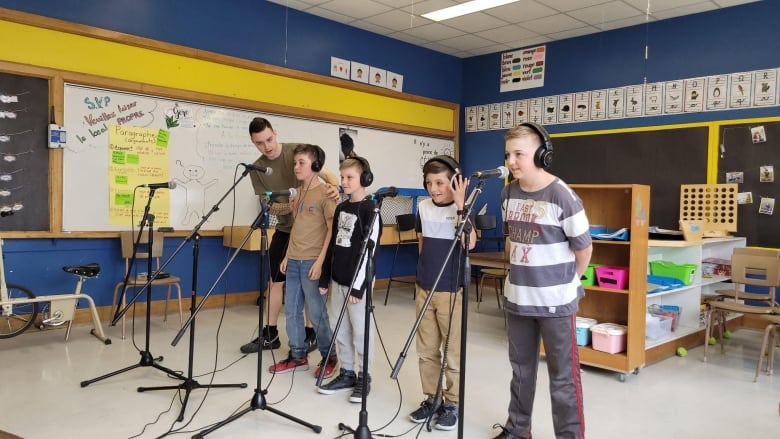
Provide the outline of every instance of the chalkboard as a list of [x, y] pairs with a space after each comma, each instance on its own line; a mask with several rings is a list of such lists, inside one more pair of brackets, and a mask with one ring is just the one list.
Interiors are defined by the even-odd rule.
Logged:
[[674, 128], [587, 135], [578, 135], [553, 138], [554, 158], [550, 171], [568, 183], [575, 184], [646, 184], [651, 186], [650, 225], [675, 230], [679, 230], [679, 197], [681, 184], [702, 184], [707, 182], [708, 126]]
[[0, 73], [0, 159], [0, 216], [0, 231], [45, 231], [50, 229], [48, 157], [49, 80], [7, 73]]
[[[269, 119], [277, 132], [279, 142], [318, 143], [327, 153], [326, 167], [338, 175], [338, 159], [341, 148], [340, 137], [345, 133], [353, 140], [355, 152], [369, 160], [376, 178], [371, 190], [384, 186], [421, 187], [421, 166], [429, 156], [436, 154], [454, 154], [454, 142], [450, 140], [271, 114], [266, 114], [240, 109], [65, 83], [64, 98], [64, 117], [69, 139], [63, 158], [63, 231], [123, 230], [130, 227], [129, 221], [126, 225], [109, 224], [109, 162], [115, 159], [109, 155], [109, 135], [118, 125], [147, 128], [159, 134], [157, 140], [167, 152], [168, 172], [161, 182], [174, 181], [178, 186], [169, 192], [169, 224], [177, 229], [188, 229], [220, 199], [233, 183], [237, 163], [253, 163], [259, 154], [249, 138], [248, 125], [252, 117], [261, 116]], [[204, 226], [204, 230], [217, 230], [229, 224], [248, 224], [258, 213], [258, 201], [247, 177], [236, 188], [236, 203], [230, 196]], [[147, 201], [135, 199], [136, 205]]]
[[[776, 122], [763, 123], [726, 125], [720, 127], [722, 151], [718, 164], [718, 183], [738, 183], [738, 191], [742, 193], [751, 192], [753, 202], [738, 205], [736, 236], [745, 236], [748, 246], [759, 246], [780, 248], [780, 222], [778, 218], [780, 205], [776, 203], [771, 214], [760, 213], [762, 197], [773, 199], [780, 203], [780, 185], [777, 174], [780, 169], [780, 123]], [[742, 172], [741, 182], [727, 179], [727, 173]], [[762, 174], [762, 167], [773, 166], [774, 175]], [[754, 134], [763, 132], [754, 143]], [[736, 177], [732, 173], [732, 179]]]

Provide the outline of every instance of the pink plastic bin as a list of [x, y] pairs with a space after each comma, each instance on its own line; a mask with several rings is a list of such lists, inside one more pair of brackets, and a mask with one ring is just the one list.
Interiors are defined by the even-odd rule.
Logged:
[[591, 327], [592, 337], [592, 345], [593, 349], [613, 354], [625, 351], [626, 347], [626, 341], [627, 327], [622, 325], [611, 323], [601, 323]]
[[595, 267], [597, 282], [599, 287], [613, 289], [626, 289], [628, 282], [628, 267], [611, 266], [603, 265]]

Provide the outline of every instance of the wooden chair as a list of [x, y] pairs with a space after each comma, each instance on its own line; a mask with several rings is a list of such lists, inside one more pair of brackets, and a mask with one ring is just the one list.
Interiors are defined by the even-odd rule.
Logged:
[[[418, 244], [418, 235], [416, 229], [416, 215], [412, 213], [396, 215], [396, 224], [397, 242], [389, 274], [384, 305], [387, 305], [390, 289], [393, 282], [398, 282], [412, 285], [414, 287], [416, 281], [407, 277], [393, 277], [393, 273], [399, 250], [402, 245], [414, 244]], [[413, 299], [416, 294], [416, 288], [413, 291]]]
[[[123, 308], [126, 304], [126, 296], [131, 289], [144, 287], [148, 281], [146, 273], [147, 259], [150, 255], [153, 259], [153, 271], [158, 271], [163, 253], [164, 243], [164, 234], [158, 231], [152, 232], [152, 248], [149, 249], [149, 231], [144, 229], [135, 256], [135, 262], [133, 267], [130, 263], [133, 256], [134, 241], [138, 235], [130, 231], [120, 231], [121, 255], [125, 262], [125, 273], [130, 273], [128, 280], [126, 294], [122, 295], [121, 303]], [[182, 309], [180, 278], [171, 274], [167, 276], [153, 280], [150, 287], [159, 286], [167, 286], [167, 292], [164, 313], [164, 321], [167, 321], [168, 309], [168, 303], [171, 299], [172, 288], [175, 286], [179, 305], [180, 324], [183, 324], [183, 307]], [[116, 309], [117, 299], [124, 284], [124, 277], [115, 285], [112, 303], [112, 309]], [[125, 316], [122, 316], [122, 338], [125, 339]], [[141, 269], [143, 273], [135, 273]]]
[[761, 350], [758, 361], [754, 378], [754, 382], [757, 381], [765, 355], [767, 356], [767, 367], [766, 371], [767, 375], [773, 375], [773, 368], [774, 352], [777, 342], [778, 333], [780, 333], [780, 315], [774, 314], [761, 317], [767, 321], [767, 326], [765, 327]]
[[[732, 256], [731, 278], [733, 287], [729, 289], [716, 291], [716, 298], [706, 301], [707, 307], [704, 352], [704, 359], [706, 363], [707, 356], [708, 342], [712, 333], [713, 320], [717, 318], [722, 352], [724, 350], [723, 341], [723, 334], [725, 330], [728, 313], [737, 313], [767, 316], [777, 314], [780, 310], [775, 301], [775, 291], [780, 282], [780, 258], [771, 257], [735, 252]], [[745, 286], [757, 287], [765, 290], [765, 292], [745, 292]], [[752, 303], [745, 303], [746, 299]]]
[[493, 281], [493, 285], [495, 291], [498, 308], [502, 310], [501, 302], [501, 298], [504, 294], [504, 284], [509, 273], [510, 264], [509, 257], [510, 246], [508, 241], [504, 246], [503, 268], [481, 268], [478, 273], [477, 300], [477, 312], [479, 312], [481, 301], [482, 303], [482, 295], [484, 291], [484, 281], [487, 279]]

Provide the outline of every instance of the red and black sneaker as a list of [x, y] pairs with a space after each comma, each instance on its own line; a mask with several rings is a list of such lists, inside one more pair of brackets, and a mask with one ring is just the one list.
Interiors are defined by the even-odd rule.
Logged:
[[269, 372], [275, 374], [287, 373], [292, 372], [297, 370], [304, 371], [309, 369], [307, 357], [296, 358], [292, 357], [292, 354], [289, 354], [287, 358], [280, 361], [273, 365], [268, 368]]
[[327, 361], [327, 362], [323, 358], [318, 365], [314, 373], [315, 377], [319, 377], [324, 365], [324, 373], [323, 378], [327, 378], [331, 377], [334, 373], [336, 369], [338, 363], [338, 359], [336, 355], [331, 355]]

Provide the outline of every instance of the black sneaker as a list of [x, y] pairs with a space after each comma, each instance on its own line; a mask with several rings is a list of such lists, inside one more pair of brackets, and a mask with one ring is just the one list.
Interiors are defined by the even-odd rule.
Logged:
[[358, 374], [357, 380], [351, 395], [348, 401], [355, 403], [362, 403], [363, 385], [367, 386], [365, 390], [367, 396], [370, 391], [371, 378], [370, 374], [365, 374], [365, 376], [362, 372]]
[[[501, 429], [501, 432], [496, 436], [492, 439], [523, 439], [518, 436], [511, 434], [506, 428], [499, 424], [494, 424], [492, 428], [494, 429], [499, 428]], [[528, 439], [531, 439], [531, 436], [528, 436]]]
[[341, 368], [340, 373], [337, 377], [328, 383], [317, 388], [318, 393], [329, 395], [338, 392], [352, 390], [356, 384], [357, 378], [354, 372], [352, 371], [347, 372], [345, 369]]
[[417, 423], [421, 423], [426, 422], [429, 417], [433, 414], [434, 408], [434, 402], [430, 397], [421, 403], [419, 408], [410, 414], [409, 418], [413, 422]]
[[[269, 350], [276, 349], [280, 348], [281, 344], [279, 339], [278, 332], [272, 334], [272, 336], [266, 336], [263, 341], [263, 350]], [[240, 351], [245, 354], [254, 353], [259, 352], [260, 348], [259, 343], [259, 337], [240, 347]]]
[[439, 409], [437, 413], [438, 417], [434, 427], [439, 430], [449, 431], [456, 428], [458, 419], [458, 405], [451, 403], [444, 403]]
[[308, 354], [309, 353], [310, 353], [317, 349], [317, 340], [316, 333], [307, 331], [306, 330], [307, 334], [305, 340], [305, 346]]

